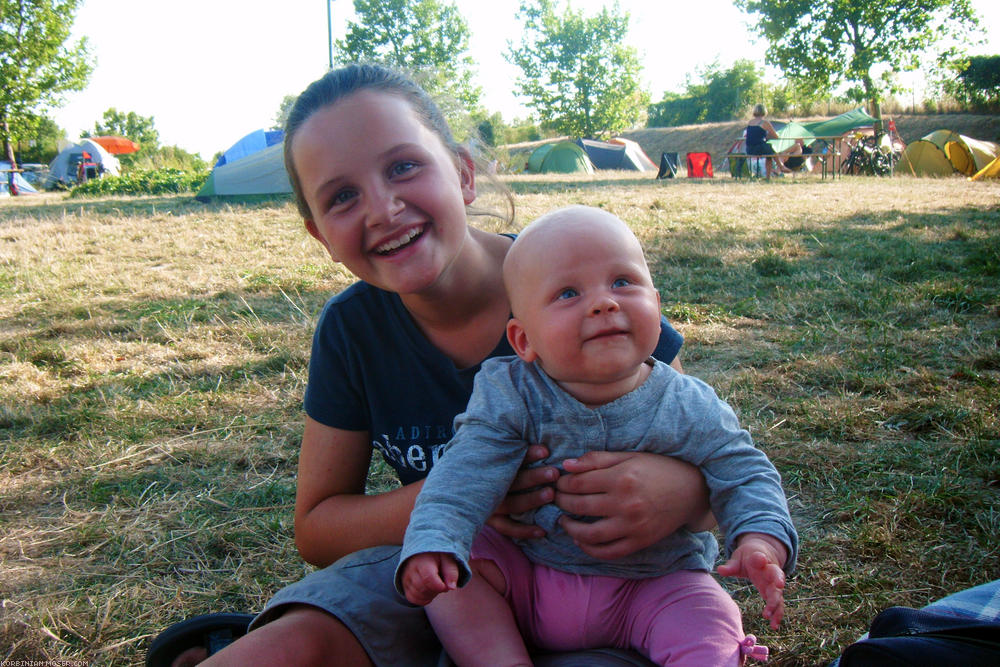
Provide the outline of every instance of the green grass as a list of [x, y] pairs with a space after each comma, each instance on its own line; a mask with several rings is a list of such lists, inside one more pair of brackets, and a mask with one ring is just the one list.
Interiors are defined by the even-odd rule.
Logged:
[[[293, 549], [291, 516], [311, 329], [324, 300], [353, 280], [305, 232], [290, 203], [201, 205], [186, 196], [78, 200], [46, 196], [0, 201], [0, 600], [0, 660], [81, 660], [91, 664], [141, 664], [149, 639], [172, 622], [201, 612], [257, 610], [277, 589], [308, 571]], [[601, 206], [625, 218], [642, 240], [667, 314], [685, 336], [684, 369], [714, 384], [780, 469], [803, 542], [799, 570], [789, 583], [787, 619], [776, 633], [761, 622], [756, 594], [740, 582], [731, 582], [748, 628], [772, 648], [774, 665], [824, 665], [861, 633], [878, 610], [894, 604], [921, 606], [945, 594], [1000, 576], [1000, 184], [947, 180], [845, 178], [832, 183], [809, 178], [765, 183], [671, 181], [603, 174], [593, 177], [509, 177], [520, 210], [515, 229], [549, 208], [576, 202]], [[375, 492], [394, 483], [384, 463], [374, 461], [368, 487]]]

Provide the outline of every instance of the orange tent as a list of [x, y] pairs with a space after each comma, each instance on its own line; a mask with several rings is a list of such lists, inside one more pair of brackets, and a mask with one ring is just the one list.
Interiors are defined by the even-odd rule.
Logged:
[[139, 150], [139, 145], [132, 141], [124, 137], [118, 136], [98, 136], [96, 137], [89, 137], [90, 140], [100, 145], [110, 153], [115, 154], [124, 154], [133, 153]]

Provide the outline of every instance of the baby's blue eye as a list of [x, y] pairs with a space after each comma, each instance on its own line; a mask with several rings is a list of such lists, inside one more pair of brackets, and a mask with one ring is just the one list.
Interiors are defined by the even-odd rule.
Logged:
[[618, 278], [613, 282], [612, 287], [614, 288], [629, 286], [632, 282], [625, 278]]
[[572, 298], [578, 296], [578, 292], [572, 288], [563, 289], [559, 294], [557, 298], [560, 299], [567, 299]]

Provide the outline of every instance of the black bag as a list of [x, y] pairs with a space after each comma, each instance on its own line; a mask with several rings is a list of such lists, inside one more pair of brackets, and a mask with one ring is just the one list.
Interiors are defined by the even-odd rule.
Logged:
[[840, 658], [839, 667], [936, 667], [946, 665], [950, 667], [1000, 665], [1000, 621], [981, 621], [926, 609], [914, 609], [906, 607], [890, 607], [876, 616], [871, 625], [869, 636], [847, 647]]

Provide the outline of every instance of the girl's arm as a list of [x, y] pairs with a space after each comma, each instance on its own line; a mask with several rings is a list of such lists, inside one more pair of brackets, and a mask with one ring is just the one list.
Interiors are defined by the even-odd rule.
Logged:
[[415, 483], [378, 495], [365, 495], [365, 485], [372, 449], [367, 431], [347, 431], [326, 426], [307, 416], [300, 454], [295, 511], [295, 535], [296, 545], [303, 559], [316, 566], [326, 566], [343, 556], [368, 547], [386, 544], [401, 544], [411, 511], [422, 482]]

